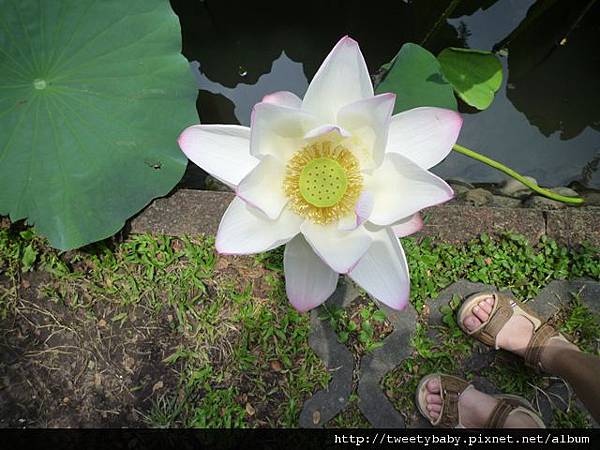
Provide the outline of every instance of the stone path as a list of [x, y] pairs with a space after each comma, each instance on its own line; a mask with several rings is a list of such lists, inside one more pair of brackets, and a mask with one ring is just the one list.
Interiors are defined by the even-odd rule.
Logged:
[[[383, 310], [395, 330], [384, 339], [382, 347], [361, 357], [358, 390], [360, 410], [372, 426], [383, 428], [405, 428], [404, 419], [387, 398], [381, 387], [383, 377], [414, 351], [409, 342], [415, 329], [416, 313], [410, 305], [404, 312], [394, 311], [384, 306]], [[309, 343], [332, 373], [332, 380], [328, 388], [318, 392], [304, 404], [300, 419], [300, 427], [320, 427], [344, 409], [352, 389], [353, 355], [345, 346], [339, 343], [333, 330], [327, 321], [317, 319], [322, 312], [320, 308], [311, 312], [312, 334]], [[600, 314], [600, 282], [588, 280], [553, 281], [527, 304], [542, 318], [547, 321], [562, 307], [571, 301], [573, 293], [578, 293], [583, 303], [594, 312]], [[441, 292], [439, 296], [425, 302], [430, 307], [429, 326], [442, 325], [441, 307], [448, 304], [455, 294], [462, 298], [474, 292], [485, 290], [496, 290], [493, 286], [459, 280]], [[541, 396], [538, 406], [544, 420], [549, 426], [555, 408], [565, 410], [571, 393], [565, 383], [558, 380], [547, 390], [548, 396]], [[347, 308], [358, 296], [358, 292], [350, 282], [343, 281], [327, 303]], [[483, 368], [492, 361], [497, 351], [486, 349], [481, 352], [475, 352], [465, 363], [471, 369]], [[495, 387], [485, 380], [475, 378], [474, 383], [478, 389], [491, 394], [499, 393]], [[429, 423], [424, 420], [412, 426], [428, 427]]]

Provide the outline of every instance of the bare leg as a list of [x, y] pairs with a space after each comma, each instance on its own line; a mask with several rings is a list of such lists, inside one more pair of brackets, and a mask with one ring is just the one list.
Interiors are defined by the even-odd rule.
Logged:
[[596, 378], [600, 375], [600, 358], [596, 356], [573, 349], [571, 345], [560, 340], [552, 339], [541, 354], [541, 360], [544, 370], [552, 374], [559, 376], [567, 381], [572, 387], [577, 395], [581, 400], [597, 422], [600, 421], [600, 388]]
[[[600, 358], [593, 355], [583, 353], [573, 344], [565, 342], [561, 339], [551, 338], [547, 343], [541, 355], [542, 368], [551, 374], [559, 376], [564, 379], [571, 385], [578, 396], [588, 409], [596, 421], [600, 421], [600, 384], [596, 379], [600, 374]], [[499, 347], [517, 354], [523, 356], [533, 332], [533, 326], [529, 320], [520, 316], [512, 316], [497, 335], [497, 342]], [[483, 300], [471, 310], [471, 314], [465, 317], [464, 324], [467, 329], [472, 330], [476, 328], [488, 319], [494, 303], [493, 296]]]

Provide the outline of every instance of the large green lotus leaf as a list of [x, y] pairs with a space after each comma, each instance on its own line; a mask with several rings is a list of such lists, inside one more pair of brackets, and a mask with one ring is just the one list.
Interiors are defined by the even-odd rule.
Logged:
[[389, 69], [384, 79], [376, 88], [376, 93], [391, 92], [396, 93], [395, 113], [422, 106], [433, 106], [456, 110], [457, 104], [452, 87], [444, 78], [440, 70], [440, 65], [435, 56], [420, 46], [412, 43], [405, 43], [390, 64], [383, 67]]
[[180, 53], [181, 43], [179, 23], [167, 0], [0, 0], [0, 215], [10, 214], [12, 220], [26, 219], [58, 249], [74, 248], [110, 236], [119, 230], [127, 219], [144, 207], [151, 199], [168, 193], [181, 177], [187, 160], [177, 147], [176, 138], [184, 127], [198, 121], [195, 109], [196, 87], [187, 62]]
[[459, 48], [446, 48], [438, 56], [442, 71], [445, 77], [453, 86], [459, 97], [468, 104], [480, 110], [488, 109], [494, 98], [494, 93], [500, 88], [502, 81], [502, 65], [496, 56], [492, 52]]

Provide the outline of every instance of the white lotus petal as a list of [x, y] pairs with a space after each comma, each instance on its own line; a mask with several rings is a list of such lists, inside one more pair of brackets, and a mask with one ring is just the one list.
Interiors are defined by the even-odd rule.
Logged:
[[343, 107], [339, 112], [337, 118], [337, 123], [351, 132], [353, 137], [359, 139], [361, 144], [370, 151], [369, 157], [369, 161], [361, 161], [361, 167], [366, 168], [371, 168], [379, 166], [383, 160], [388, 139], [388, 133], [396, 96], [391, 93], [386, 93], [357, 101]]
[[190, 160], [219, 180], [233, 188], [258, 164], [258, 160], [250, 155], [250, 128], [234, 125], [195, 125], [187, 128], [182, 132], [178, 139], [179, 146]]
[[309, 221], [305, 221], [301, 226], [301, 231], [304, 236], [315, 252], [325, 263], [335, 271], [339, 273], [346, 273], [350, 271], [367, 250], [371, 242], [371, 236], [362, 226], [352, 231], [339, 231], [335, 225], [321, 225], [315, 224]]
[[261, 102], [274, 104], [291, 108], [300, 109], [302, 105], [302, 100], [295, 94], [291, 92], [287, 91], [279, 91], [264, 96]]
[[402, 112], [392, 117], [388, 137], [387, 152], [398, 153], [408, 158], [423, 168], [428, 169], [439, 163], [448, 155], [456, 141], [462, 125], [462, 118], [460, 114], [451, 110], [432, 107], [422, 107]]
[[310, 84], [304, 97], [302, 108], [316, 115], [327, 123], [335, 123], [338, 111], [344, 106], [355, 101], [373, 96], [373, 88], [366, 64], [357, 42], [346, 36], [339, 41], [321, 65]]
[[396, 310], [400, 310], [406, 307], [409, 301], [410, 282], [407, 262], [402, 247], [390, 228], [381, 228], [372, 232], [373, 241], [369, 249], [349, 275], [353, 280], [372, 296], [379, 301]]
[[283, 190], [283, 183], [285, 176], [285, 165], [278, 159], [269, 155], [263, 158], [255, 169], [246, 176], [239, 184], [236, 191], [237, 195], [246, 202], [259, 209], [271, 219], [277, 219], [288, 200]]
[[242, 200], [236, 197], [225, 212], [219, 226], [216, 238], [215, 247], [220, 254], [252, 254], [269, 250], [286, 243], [298, 233], [303, 219], [285, 208], [278, 220], [270, 220], [259, 210], [249, 205]]
[[421, 215], [417, 213], [413, 215], [392, 224], [392, 230], [396, 237], [404, 237], [415, 233], [421, 230], [424, 224]]
[[286, 163], [291, 155], [304, 146], [304, 134], [320, 125], [319, 120], [314, 116], [304, 111], [269, 103], [259, 103], [254, 106], [251, 119], [250, 154], [258, 158], [268, 155], [271, 155]]
[[356, 214], [353, 212], [341, 218], [338, 222], [337, 229], [341, 231], [351, 231], [357, 228], [357, 218]]
[[359, 225], [369, 218], [374, 206], [374, 196], [372, 192], [368, 191], [363, 191], [360, 196], [355, 207], [355, 212], [359, 221]]
[[393, 153], [387, 153], [381, 166], [374, 170], [371, 177], [365, 177], [366, 188], [373, 193], [375, 200], [373, 210], [369, 218], [370, 222], [379, 225], [390, 225], [397, 221], [412, 215], [424, 208], [448, 201], [453, 197], [453, 192], [450, 186], [437, 176], [420, 167], [409, 159], [401, 155]]
[[338, 223], [338, 229], [342, 231], [350, 231], [355, 229], [364, 223], [369, 217], [372, 211], [374, 204], [374, 197], [372, 193], [368, 191], [363, 191], [360, 196], [355, 207], [354, 212], [342, 218]]
[[311, 139], [318, 138], [324, 135], [335, 132], [337, 134], [342, 137], [350, 137], [352, 133], [336, 125], [326, 124], [317, 127], [309, 131], [305, 134], [304, 138], [308, 140]]
[[284, 254], [284, 266], [286, 285], [286, 293], [291, 304], [302, 313], [318, 306], [333, 294], [337, 284], [338, 275], [320, 259], [306, 242], [302, 235], [298, 235], [286, 244]]

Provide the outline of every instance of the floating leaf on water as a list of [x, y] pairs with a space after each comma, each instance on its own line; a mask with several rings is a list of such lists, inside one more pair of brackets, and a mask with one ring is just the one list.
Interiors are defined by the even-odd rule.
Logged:
[[377, 93], [391, 92], [396, 94], [395, 113], [422, 106], [432, 106], [456, 110], [457, 106], [452, 87], [443, 77], [438, 60], [430, 52], [416, 44], [408, 43], [403, 45], [398, 53], [389, 65], [389, 70], [382, 82], [376, 88]]
[[500, 88], [502, 81], [502, 66], [498, 58], [491, 52], [459, 48], [446, 48], [438, 56], [442, 71], [445, 77], [452, 85], [458, 96], [469, 105], [481, 110], [488, 108], [494, 99], [494, 93]]

